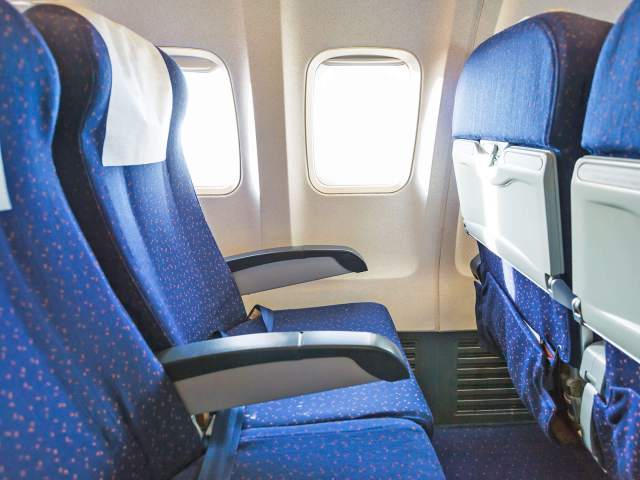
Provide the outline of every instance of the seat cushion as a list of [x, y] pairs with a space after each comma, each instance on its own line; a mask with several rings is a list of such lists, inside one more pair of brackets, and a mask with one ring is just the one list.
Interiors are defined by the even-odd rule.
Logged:
[[243, 433], [235, 461], [232, 479], [257, 479], [341, 478], [380, 479], [444, 479], [444, 475], [436, 454], [428, 438], [420, 427], [410, 421], [398, 419], [370, 419], [292, 427], [269, 428], [248, 430]]
[[[379, 382], [295, 397], [248, 406], [245, 412], [246, 417], [245, 424], [248, 428], [307, 424], [312, 423], [361, 418], [385, 417], [408, 418], [420, 424], [428, 433], [432, 432], [433, 416], [412, 372], [410, 379], [393, 382]], [[386, 336], [401, 347], [399, 338], [387, 309], [381, 305], [373, 303], [356, 303], [301, 309], [274, 311], [274, 331], [321, 330], [368, 331]], [[228, 332], [233, 335], [259, 332], [265, 330], [260, 321], [249, 321]]]
[[[274, 331], [293, 331], [316, 330], [347, 331], [365, 331], [380, 334], [392, 340], [400, 346], [400, 342], [392, 319], [385, 306], [374, 303], [364, 302], [307, 308], [280, 310], [274, 311]], [[261, 321], [249, 321], [236, 326], [228, 332], [233, 335], [237, 335], [264, 331]]]

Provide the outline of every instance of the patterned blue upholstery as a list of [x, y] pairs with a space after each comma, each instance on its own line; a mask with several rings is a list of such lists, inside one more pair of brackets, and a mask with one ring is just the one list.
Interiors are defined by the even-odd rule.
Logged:
[[[67, 204], [52, 162], [52, 140], [60, 92], [54, 62], [42, 39], [17, 11], [0, 0], [0, 146], [13, 209], [0, 212], [0, 443], [0, 478], [195, 478], [203, 450], [198, 433], [157, 360], [108, 285]], [[422, 428], [409, 420], [379, 419], [286, 428], [245, 430], [237, 457], [234, 478], [260, 478], [287, 475], [291, 478], [303, 476], [356, 476], [360, 478], [444, 478], [436, 456]]]
[[570, 201], [570, 184], [575, 163], [584, 153], [579, 147], [587, 99], [599, 51], [610, 27], [609, 23], [570, 13], [552, 12], [529, 18], [491, 37], [475, 50], [466, 63], [458, 83], [453, 118], [453, 137], [463, 139], [503, 141], [514, 145], [547, 149], [555, 153], [557, 160], [566, 279], [570, 283], [571, 274]]
[[[534, 416], [545, 433], [549, 433], [552, 420], [557, 410], [555, 402], [548, 392], [552, 370], [558, 358], [549, 358], [523, 320], [520, 313], [493, 272], [482, 270], [483, 281], [477, 295], [476, 310], [479, 337], [484, 347], [491, 351], [500, 352], [504, 355], [510, 375], [521, 399]], [[483, 260], [483, 267], [487, 264]]]
[[[640, 160], [640, 110], [638, 102], [640, 95], [640, 1], [634, 0], [629, 6], [612, 29], [604, 45], [599, 59], [589, 100], [582, 141], [584, 148], [594, 155], [620, 157]], [[607, 365], [604, 396], [595, 398], [593, 417], [604, 465], [617, 479], [640, 479], [640, 365], [611, 345], [606, 344]]]
[[612, 29], [602, 49], [595, 73], [585, 121], [582, 142], [583, 147], [591, 153], [598, 155], [640, 159], [640, 109], [637, 102], [640, 90], [640, 1], [633, 0], [620, 19]]
[[[492, 37], [477, 48], [466, 63], [457, 87], [453, 124], [454, 138], [501, 141], [520, 146], [550, 149], [557, 157], [566, 280], [571, 283], [570, 186], [574, 164], [583, 153], [580, 147], [580, 137], [590, 84], [600, 48], [610, 27], [608, 23], [569, 13], [554, 12], [539, 15], [523, 21]], [[481, 245], [482, 271], [491, 284], [478, 289], [478, 323], [481, 336], [504, 354], [517, 387], [524, 401], [536, 415], [541, 426], [547, 431], [554, 411], [546, 393], [537, 388], [544, 384], [552, 363], [559, 359], [566, 363], [576, 364], [579, 358], [578, 325], [572, 321], [570, 312], [552, 300], [544, 291]], [[553, 358], [551, 363], [537, 345], [533, 345], [525, 332], [516, 328], [514, 318], [524, 321], [540, 335]], [[506, 342], [507, 327], [515, 336], [512, 342], [520, 342], [533, 357], [526, 361], [536, 363], [535, 368], [529, 363], [515, 365], [516, 357], [521, 355]]]
[[[412, 419], [424, 427], [429, 434], [432, 430], [433, 417], [413, 374], [410, 379], [391, 383], [379, 382], [248, 406], [245, 411], [245, 426], [252, 427], [295, 425], [329, 421], [339, 419], [368, 418], [372, 417], [389, 416]], [[401, 347], [400, 341], [387, 310], [383, 305], [370, 303], [359, 303], [302, 309], [275, 311], [275, 331], [315, 330], [320, 324], [323, 329], [333, 330], [356, 331], [368, 330], [388, 337]], [[258, 332], [263, 330], [262, 322], [245, 322], [229, 333], [233, 334]]]
[[31, 9], [26, 13], [45, 38], [57, 62], [63, 87], [59, 123], [54, 141], [54, 158], [61, 181], [76, 216], [114, 289], [154, 350], [205, 339], [218, 327], [226, 328], [243, 319], [245, 312], [238, 290], [202, 215], [177, 138], [185, 103], [184, 79], [173, 61], [167, 60], [174, 89], [174, 113], [166, 162], [126, 167], [103, 167], [101, 161], [111, 83], [111, 67], [106, 46], [102, 38], [87, 20], [64, 6], [42, 5]]
[[479, 249], [483, 265], [483, 271], [491, 273], [494, 279], [509, 298], [514, 307], [522, 318], [526, 319], [528, 324], [545, 339], [549, 339], [548, 344], [550, 350], [556, 354], [565, 364], [570, 361], [571, 353], [568, 347], [571, 343], [570, 333], [574, 323], [571, 312], [555, 301], [535, 284], [484, 246], [480, 244]]
[[240, 480], [320, 478], [395, 479], [445, 479], [435, 452], [422, 428], [407, 420], [391, 419], [371, 419], [293, 427], [252, 429], [244, 432], [235, 462], [232, 478]]
[[[183, 76], [174, 62], [165, 56], [174, 90], [174, 112], [166, 162], [124, 167], [102, 167], [101, 155], [111, 80], [110, 62], [104, 42], [99, 34], [83, 17], [64, 7], [42, 4], [26, 12], [46, 39], [58, 64], [63, 87], [59, 121], [54, 142], [54, 158], [59, 176], [74, 212], [115, 291], [154, 350], [206, 339], [220, 327], [234, 335], [247, 333], [261, 322], [245, 322], [245, 312], [238, 290], [207, 226], [196, 197], [181, 150], [177, 134], [185, 106], [185, 89]], [[415, 418], [429, 430], [433, 419], [414, 378], [391, 384], [377, 384], [267, 404], [259, 415], [260, 406], [252, 407], [256, 416], [248, 422], [252, 425], [281, 425], [387, 415]], [[397, 341], [395, 329], [386, 309], [371, 303], [329, 308], [276, 312], [276, 330], [358, 330], [384, 334]]]
[[197, 458], [201, 450], [200, 439], [170, 382], [108, 285], [67, 204], [53, 167], [51, 145], [59, 96], [58, 79], [52, 57], [38, 33], [11, 7], [0, 1], [0, 144], [13, 209], [0, 213], [0, 409], [0, 478], [123, 478], [142, 477], [169, 478]]

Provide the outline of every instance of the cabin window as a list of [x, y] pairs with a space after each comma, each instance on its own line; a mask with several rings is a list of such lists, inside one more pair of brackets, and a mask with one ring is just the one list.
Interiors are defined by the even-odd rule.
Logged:
[[210, 52], [193, 49], [171, 47], [162, 49], [173, 58], [180, 67], [186, 80], [188, 100], [181, 132], [182, 149], [194, 185], [199, 195], [223, 195], [231, 193], [240, 184], [241, 168], [237, 117], [231, 81], [227, 68], [219, 58]]
[[401, 189], [409, 179], [412, 169], [420, 99], [420, 68], [417, 59], [409, 52], [386, 49], [355, 48], [326, 51], [316, 56], [310, 64], [307, 75], [307, 146], [309, 179], [316, 189], [324, 193], [390, 193]]

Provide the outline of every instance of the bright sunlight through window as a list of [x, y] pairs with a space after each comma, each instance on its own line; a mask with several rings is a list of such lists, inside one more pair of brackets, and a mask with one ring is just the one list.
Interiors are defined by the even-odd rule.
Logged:
[[166, 48], [165, 50], [174, 58], [183, 71], [186, 80], [188, 92], [188, 102], [181, 133], [182, 147], [191, 177], [198, 194], [227, 195], [236, 188], [240, 181], [240, 157], [237, 120], [232, 88], [228, 72], [223, 63], [216, 57], [208, 52], [190, 49]]
[[315, 59], [310, 68], [308, 80], [308, 115], [307, 122], [310, 178], [315, 188], [326, 193], [387, 193], [399, 190], [409, 180], [413, 159], [419, 105], [420, 73], [417, 59], [406, 52], [387, 52], [373, 56], [370, 49], [352, 49], [347, 56], [328, 56], [332, 52], [326, 52]]

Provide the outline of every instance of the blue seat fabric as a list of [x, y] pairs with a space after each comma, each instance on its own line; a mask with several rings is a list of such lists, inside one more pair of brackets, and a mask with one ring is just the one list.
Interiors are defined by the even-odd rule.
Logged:
[[551, 422], [557, 411], [556, 404], [549, 393], [551, 373], [559, 357], [549, 357], [525, 323], [519, 310], [509, 295], [502, 278], [502, 272], [497, 272], [487, 267], [490, 262], [501, 263], [501, 260], [486, 249], [481, 247], [483, 259], [481, 266], [482, 285], [476, 284], [476, 316], [479, 336], [482, 346], [489, 351], [500, 353], [505, 357], [509, 372], [519, 396], [547, 436], [550, 431]]
[[[580, 147], [580, 137], [591, 80], [600, 48], [610, 27], [609, 23], [569, 13], [551, 12], [527, 19], [492, 37], [479, 46], [472, 54], [465, 65], [457, 87], [453, 121], [453, 137], [459, 139], [503, 141], [515, 145], [552, 150], [557, 158], [566, 279], [570, 283], [571, 266], [570, 209], [570, 185], [575, 161], [585, 153]], [[561, 316], [558, 326], [538, 333], [552, 335], [546, 339], [559, 353], [565, 362], [577, 357], [578, 328], [571, 326], [569, 332], [563, 331], [567, 324]], [[536, 288], [532, 282], [524, 279], [518, 283], [531, 292]], [[553, 309], [540, 314], [555, 322], [557, 315]]]
[[[0, 212], [0, 443], [0, 478], [195, 478], [202, 455], [201, 439], [164, 371], [110, 287], [69, 208], [54, 169], [51, 146], [59, 96], [59, 85], [54, 61], [38, 32], [12, 7], [0, 0], [0, 146], [13, 209]], [[422, 428], [410, 420], [378, 419], [286, 428], [245, 430], [238, 453], [235, 478], [272, 478], [277, 475], [326, 477], [325, 472], [362, 478], [443, 478], [438, 460]]]
[[63, 85], [59, 119], [54, 140], [54, 159], [59, 176], [75, 215], [114, 289], [154, 350], [206, 339], [218, 328], [228, 328], [245, 318], [245, 311], [237, 288], [201, 213], [177, 137], [185, 106], [185, 81], [173, 62], [168, 62], [174, 90], [174, 113], [167, 153], [167, 161], [153, 164], [125, 167], [103, 167], [101, 158], [111, 86], [111, 67], [106, 46], [102, 38], [85, 18], [64, 7], [52, 5], [39, 5], [27, 11], [27, 16], [41, 32], [54, 55]]
[[488, 39], [477, 48], [466, 62], [457, 87], [453, 117], [453, 136], [458, 139], [487, 140], [506, 142], [514, 145], [551, 150], [556, 155], [561, 214], [566, 281], [571, 285], [571, 246], [570, 185], [575, 163], [585, 152], [579, 147], [587, 101], [598, 54], [612, 24], [567, 12], [552, 12], [535, 16], [520, 22]]
[[[527, 147], [547, 149], [555, 154], [557, 162], [565, 263], [565, 280], [571, 284], [570, 183], [575, 162], [584, 152], [580, 147], [580, 138], [588, 93], [599, 50], [610, 27], [608, 23], [569, 13], [553, 12], [529, 18], [492, 37], [479, 46], [466, 62], [457, 87], [453, 119], [453, 135], [455, 139], [492, 140]], [[550, 370], [557, 361], [577, 365], [579, 361], [579, 327], [571, 318], [571, 313], [553, 300], [541, 289], [491, 252], [487, 247], [479, 245], [485, 284], [477, 290], [478, 327], [482, 337], [506, 358], [513, 380], [524, 402], [531, 410], [546, 433], [553, 415], [547, 392], [538, 388], [546, 385]], [[541, 352], [533, 334], [517, 326], [514, 319], [527, 324], [542, 338], [552, 358]], [[522, 363], [521, 354], [512, 346], [516, 342], [533, 357]], [[516, 337], [509, 340], [509, 331]]]
[[445, 479], [436, 454], [423, 430], [412, 422], [400, 419], [371, 419], [341, 422], [336, 432], [337, 425], [332, 423], [293, 427], [283, 427], [252, 429], [244, 432], [234, 464], [233, 478], [238, 480], [317, 478], [400, 479]]
[[[640, 161], [640, 109], [637, 102], [640, 97], [640, 1], [634, 0], [611, 30], [603, 47], [597, 66], [587, 110], [582, 141], [582, 146], [594, 155], [628, 158]], [[605, 467], [613, 477], [621, 479], [640, 479], [640, 365], [615, 347], [607, 343], [606, 348], [607, 365], [604, 395], [595, 399], [593, 418]]]
[[639, 36], [640, 24], [640, 2], [633, 0], [620, 18], [611, 30], [604, 45], [595, 71], [592, 89], [589, 99], [582, 138], [582, 146], [589, 152], [595, 155], [640, 159], [640, 111], [637, 101], [640, 90], [640, 40]]
[[[378, 417], [382, 416], [408, 418], [420, 424], [431, 435], [434, 418], [412, 373], [410, 379], [394, 382], [379, 382], [247, 406], [245, 410], [245, 426], [256, 427], [305, 424], [343, 419]], [[401, 347], [400, 341], [388, 312], [384, 306], [372, 303], [357, 303], [302, 309], [283, 310], [275, 312], [275, 331], [317, 330], [319, 325], [326, 330], [361, 331], [366, 330], [386, 336]], [[264, 328], [260, 321], [251, 321], [240, 325], [228, 333], [232, 335], [261, 332]]]
[[[311, 478], [356, 479], [414, 479], [439, 480], [445, 478], [437, 456], [424, 431], [412, 422], [400, 419], [367, 419], [332, 423], [315, 424], [300, 426], [258, 428], [243, 431], [237, 453], [233, 461], [231, 478], [235, 480], [288, 479]], [[202, 462], [201, 458], [172, 480], [192, 480], [196, 478]]]
[[0, 427], [0, 478], [127, 478], [140, 477], [169, 478], [198, 457], [201, 451], [200, 439], [171, 383], [111, 290], [72, 215], [55, 173], [50, 150], [59, 96], [56, 66], [40, 36], [12, 6], [0, 1], [0, 143], [12, 210], [0, 212]]
[[[110, 64], [106, 47], [98, 32], [81, 16], [66, 8], [53, 5], [39, 5], [26, 12], [45, 38], [57, 62], [63, 86], [59, 120], [54, 141], [54, 161], [67, 197], [84, 232], [111, 284], [145, 338], [155, 351], [173, 346], [207, 339], [219, 328], [236, 335], [251, 330], [239, 292], [201, 212], [178, 141], [178, 131], [186, 102], [184, 78], [175, 63], [165, 55], [173, 87], [174, 110], [166, 161], [154, 164], [124, 167], [103, 167], [101, 161], [111, 80]], [[430, 431], [433, 418], [414, 379], [390, 384], [377, 384], [267, 404], [260, 415], [254, 406], [248, 425], [278, 425], [368, 417], [409, 415]], [[386, 309], [372, 304], [354, 305], [327, 310], [326, 319], [318, 309], [298, 310], [295, 315], [290, 312], [276, 312], [276, 330], [358, 330], [384, 334], [397, 342], [397, 335]], [[287, 412], [292, 404], [305, 406]]]

